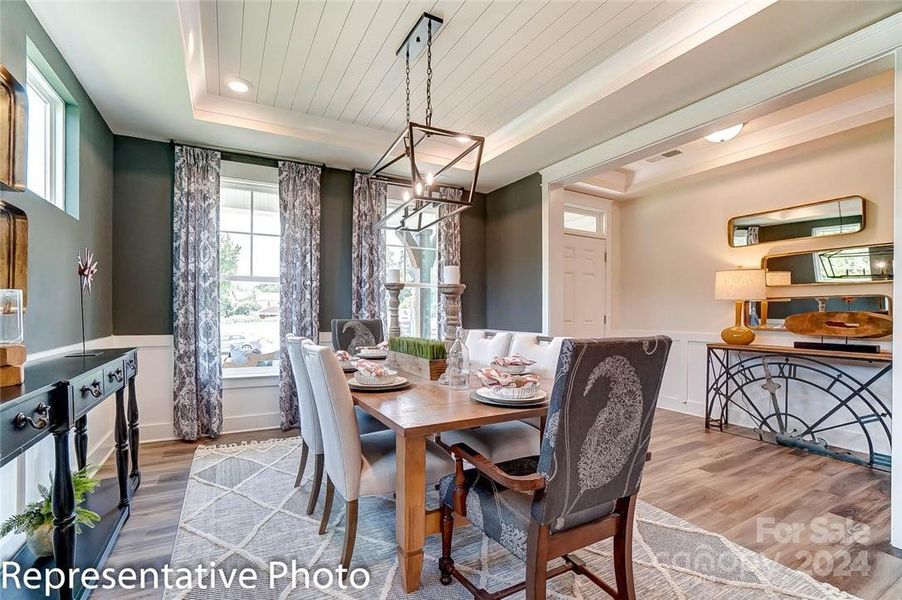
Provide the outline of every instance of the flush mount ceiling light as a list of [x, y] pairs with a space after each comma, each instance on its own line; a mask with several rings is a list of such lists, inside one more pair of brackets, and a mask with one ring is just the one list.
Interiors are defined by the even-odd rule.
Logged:
[[736, 125], [720, 130], [714, 132], [706, 136], [705, 139], [710, 142], [715, 143], [725, 142], [733, 139], [740, 133], [744, 126], [744, 122]]
[[[480, 167], [484, 142], [483, 137], [432, 126], [432, 41], [442, 24], [442, 19], [424, 12], [398, 49], [396, 56], [404, 52], [406, 69], [406, 126], [379, 160], [370, 172], [370, 176], [405, 188], [402, 204], [377, 222], [376, 227], [401, 231], [418, 232], [471, 207]], [[416, 58], [425, 49], [427, 54], [425, 123], [411, 122], [410, 111], [410, 57]], [[441, 183], [449, 174], [449, 170], [455, 166], [472, 172], [469, 189], [459, 200], [442, 197], [441, 188], [452, 187]], [[450, 160], [444, 156], [454, 156]]]
[[247, 81], [237, 77], [231, 77], [226, 80], [228, 88], [234, 92], [241, 94], [241, 93], [245, 93], [250, 90], [251, 85]]

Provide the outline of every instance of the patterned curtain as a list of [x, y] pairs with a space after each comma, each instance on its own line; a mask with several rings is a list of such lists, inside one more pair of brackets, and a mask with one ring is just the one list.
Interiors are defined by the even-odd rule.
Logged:
[[181, 439], [194, 440], [202, 436], [218, 437], [222, 428], [222, 377], [220, 357], [219, 300], [219, 230], [220, 152], [178, 145], [175, 151], [175, 169], [173, 221], [173, 291], [174, 335], [174, 432]]
[[[441, 282], [443, 267], [447, 265], [460, 266], [460, 213], [445, 219], [438, 224], [438, 272], [439, 282]], [[440, 197], [457, 201], [462, 200], [463, 190], [443, 186], [440, 190]], [[439, 303], [439, 337], [443, 339], [445, 328], [445, 297], [440, 294]], [[439, 207], [440, 216], [448, 214], [457, 209], [456, 205], [444, 204]]]
[[357, 173], [354, 178], [352, 228], [352, 317], [359, 319], [380, 319], [384, 310], [384, 295], [383, 288], [385, 255], [384, 230], [375, 227], [375, 223], [385, 214], [387, 186], [385, 182], [371, 179], [366, 175]]
[[281, 230], [280, 265], [280, 400], [281, 428], [285, 430], [298, 426], [299, 414], [297, 394], [287, 349], [286, 336], [292, 334], [317, 340], [319, 327], [320, 249], [320, 220], [321, 208], [320, 197], [321, 167], [291, 162], [279, 162], [279, 191]]

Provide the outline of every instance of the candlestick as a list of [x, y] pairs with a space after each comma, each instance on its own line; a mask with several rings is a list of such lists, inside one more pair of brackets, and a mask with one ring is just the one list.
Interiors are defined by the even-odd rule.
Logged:
[[444, 299], [444, 315], [445, 319], [444, 328], [444, 340], [448, 348], [455, 338], [457, 330], [460, 325], [461, 304], [460, 300], [462, 294], [466, 288], [466, 285], [458, 283], [457, 284], [441, 283], [438, 288]]

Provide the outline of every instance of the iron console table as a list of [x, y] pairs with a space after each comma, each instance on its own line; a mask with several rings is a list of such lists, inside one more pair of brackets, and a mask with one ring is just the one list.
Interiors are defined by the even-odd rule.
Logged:
[[[889, 352], [867, 353], [805, 349], [780, 346], [741, 346], [713, 343], [707, 345], [706, 428], [716, 427], [725, 432], [730, 424], [731, 410], [739, 410], [742, 419], [751, 419], [751, 427], [760, 439], [887, 471], [891, 465], [891, 400], [882, 398], [877, 388], [885, 384], [890, 391], [892, 356]], [[859, 428], [869, 451], [862, 455], [831, 447], [821, 436], [824, 432], [855, 426]], [[808, 402], [808, 393], [816, 395], [818, 403]], [[855, 371], [870, 366], [863, 376]], [[819, 402], [825, 402], [823, 410], [818, 407]]]
[[[54, 558], [36, 558], [24, 544], [12, 560], [20, 565], [22, 572], [33, 567], [43, 570], [56, 567], [64, 570], [98, 568], [105, 562], [125, 521], [130, 516], [130, 497], [140, 484], [138, 453], [139, 432], [135, 379], [137, 372], [137, 350], [133, 348], [99, 350], [92, 356], [60, 356], [26, 363], [24, 384], [0, 389], [0, 467], [8, 463], [42, 440], [53, 436], [55, 455], [52, 494]], [[74, 501], [69, 442], [73, 428], [76, 462], [79, 468], [85, 466], [88, 446], [87, 429], [88, 413], [115, 393], [115, 454], [117, 477], [105, 480], [86, 500], [86, 506], [102, 516], [100, 523], [76, 536], [74, 528]], [[72, 587], [64, 586], [59, 590], [59, 599], [65, 600], [86, 598], [91, 593], [77, 578]], [[3, 590], [3, 600], [44, 597], [42, 589], [32, 590], [23, 587]], [[125, 389], [129, 396], [126, 406]]]

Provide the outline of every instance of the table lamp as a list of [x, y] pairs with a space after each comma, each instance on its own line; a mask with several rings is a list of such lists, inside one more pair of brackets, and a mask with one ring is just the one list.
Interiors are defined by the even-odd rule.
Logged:
[[750, 300], [762, 300], [766, 298], [765, 269], [735, 269], [716, 272], [715, 285], [715, 300], [731, 300], [735, 302], [735, 325], [724, 329], [721, 333], [721, 337], [725, 343], [736, 345], [747, 345], [754, 341], [755, 333], [743, 324], [743, 302]]

